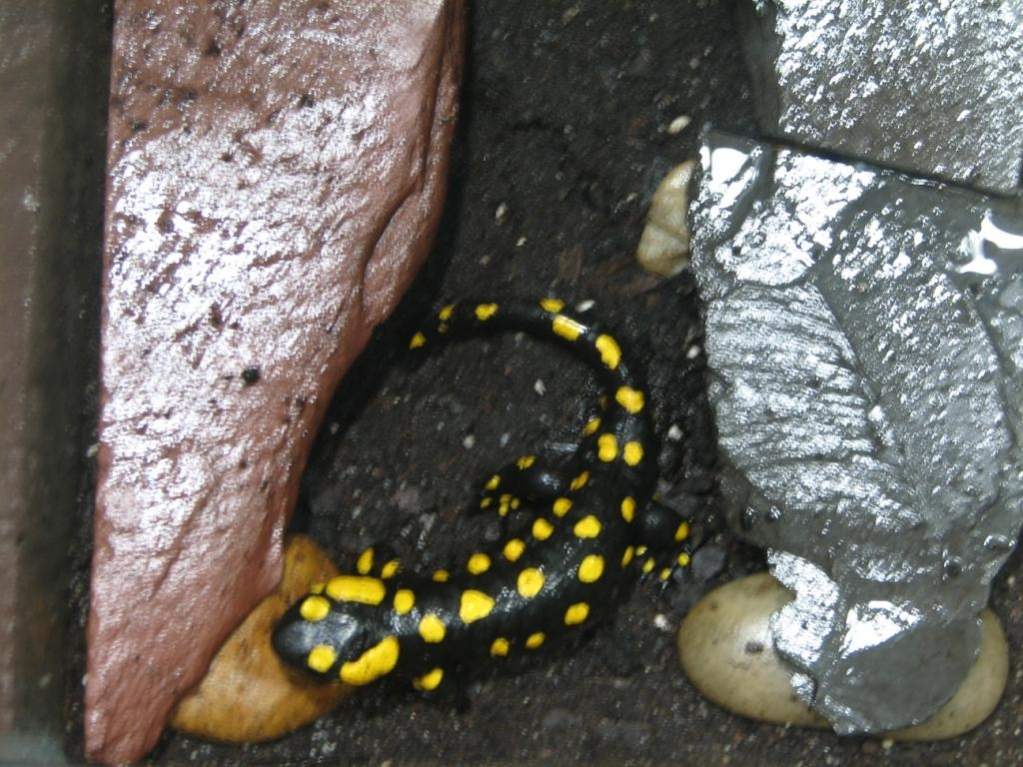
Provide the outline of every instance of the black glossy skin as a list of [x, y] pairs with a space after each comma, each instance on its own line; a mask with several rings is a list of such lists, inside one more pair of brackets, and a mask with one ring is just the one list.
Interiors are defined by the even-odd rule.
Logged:
[[688, 529], [680, 517], [651, 501], [656, 479], [657, 443], [636, 369], [609, 334], [563, 314], [558, 301], [546, 300], [535, 305], [463, 302], [441, 308], [434, 325], [416, 334], [410, 347], [428, 349], [444, 339], [517, 330], [567, 346], [597, 371], [608, 396], [598, 426], [591, 420], [573, 459], [558, 469], [531, 455], [516, 459], [487, 482], [479, 506], [505, 516], [519, 506], [535, 515], [520, 539], [522, 552], [515, 557], [517, 544], [505, 540], [452, 567], [448, 576], [407, 572], [370, 550], [360, 557], [357, 577], [318, 587], [283, 617], [273, 637], [274, 648], [288, 662], [322, 676], [362, 685], [386, 676], [413, 681], [418, 689], [433, 690], [463, 669], [491, 668], [521, 657], [540, 655], [552, 645], [572, 638], [609, 616], [643, 573], [658, 573], [663, 579], [689, 559], [679, 551]]

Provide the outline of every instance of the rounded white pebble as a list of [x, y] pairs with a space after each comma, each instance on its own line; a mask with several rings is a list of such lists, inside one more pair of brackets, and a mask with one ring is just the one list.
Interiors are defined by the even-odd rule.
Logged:
[[[734, 581], [716, 589], [701, 599], [684, 620], [678, 634], [678, 645], [682, 667], [689, 679], [704, 696], [727, 710], [758, 720], [786, 725], [829, 727], [828, 723], [800, 700], [790, 685], [792, 671], [774, 652], [769, 622], [771, 615], [792, 599], [792, 594], [766, 572]], [[1008, 646], [1000, 621], [991, 610], [982, 612], [982, 639], [978, 659], [953, 697], [930, 719], [918, 725], [885, 734], [885, 741], [937, 740], [955, 737], [977, 726], [993, 711], [1004, 690], [1008, 676]]]

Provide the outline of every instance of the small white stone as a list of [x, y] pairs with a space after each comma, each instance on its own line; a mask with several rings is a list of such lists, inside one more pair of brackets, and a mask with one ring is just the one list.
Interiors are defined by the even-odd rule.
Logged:
[[475, 446], [475, 437], [471, 434], [467, 434], [463, 439], [462, 444], [465, 449], [470, 450]]
[[520, 247], [524, 246], [527, 242], [527, 238], [524, 236], [520, 236], [516, 242], [516, 247]]
[[692, 120], [688, 115], [679, 115], [671, 121], [667, 128], [667, 133], [671, 135], [676, 135], [680, 133], [691, 124]]
[[575, 308], [578, 313], [584, 313], [590, 311], [595, 305], [595, 301], [591, 299], [587, 299], [578, 303]]
[[546, 386], [542, 379], [537, 379], [535, 382], [533, 387], [535, 392], [540, 396], [544, 396], [546, 392]]
[[498, 225], [503, 225], [507, 219], [508, 212], [508, 208], [507, 204], [502, 202], [498, 206], [495, 211], [494, 217], [495, 221]]
[[667, 434], [667, 438], [671, 441], [680, 441], [682, 438], [684, 433], [682, 429], [676, 424], [672, 424], [669, 428]]

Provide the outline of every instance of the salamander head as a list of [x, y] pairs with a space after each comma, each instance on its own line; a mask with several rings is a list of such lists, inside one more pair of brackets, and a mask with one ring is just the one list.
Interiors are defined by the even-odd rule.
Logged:
[[338, 679], [340, 668], [358, 660], [372, 643], [369, 616], [363, 614], [358, 605], [338, 604], [321, 595], [310, 594], [290, 609], [281, 619], [272, 635], [272, 646], [279, 656], [290, 665], [303, 669], [323, 678]]

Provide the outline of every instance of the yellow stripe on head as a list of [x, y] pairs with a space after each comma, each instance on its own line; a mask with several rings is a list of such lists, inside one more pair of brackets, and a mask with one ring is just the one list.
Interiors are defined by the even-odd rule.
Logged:
[[365, 576], [349, 576], [343, 575], [332, 578], [327, 584], [326, 593], [332, 598], [338, 601], [343, 601], [374, 605], [380, 604], [386, 593], [385, 585], [378, 579]]
[[320, 673], [326, 673], [333, 665], [336, 660], [336, 652], [330, 647], [326, 645], [316, 645], [310, 652], [307, 657], [307, 664], [309, 668]]
[[304, 620], [314, 622], [320, 621], [328, 615], [330, 608], [329, 602], [321, 596], [314, 595], [306, 598], [302, 603], [300, 609], [300, 614]]
[[397, 638], [393, 636], [387, 636], [373, 647], [365, 651], [357, 660], [343, 664], [339, 673], [340, 679], [347, 684], [359, 686], [368, 684], [390, 672], [396, 664], [400, 653], [400, 647]]

